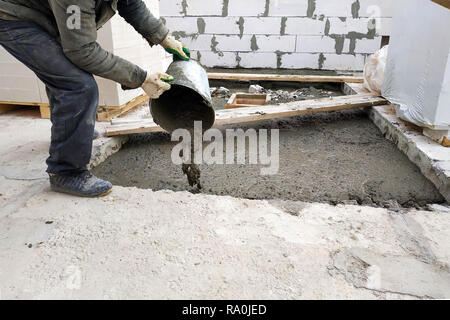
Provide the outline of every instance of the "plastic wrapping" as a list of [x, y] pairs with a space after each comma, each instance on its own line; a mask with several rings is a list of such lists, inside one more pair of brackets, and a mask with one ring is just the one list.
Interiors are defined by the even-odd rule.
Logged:
[[364, 70], [364, 87], [371, 92], [376, 94], [381, 95], [382, 85], [383, 85], [385, 69], [387, 60], [389, 46], [385, 46], [379, 50], [369, 57], [365, 65]]
[[396, 105], [397, 116], [419, 126], [440, 130], [447, 130], [450, 126], [450, 37], [448, 33], [450, 29], [450, 10], [428, 0], [397, 0], [392, 28], [388, 55], [381, 94], [392, 103]]

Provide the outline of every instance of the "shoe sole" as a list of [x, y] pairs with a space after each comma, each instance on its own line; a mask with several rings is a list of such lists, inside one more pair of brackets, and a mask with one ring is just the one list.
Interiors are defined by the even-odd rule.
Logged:
[[55, 191], [53, 192], [63, 193], [75, 196], [89, 198], [97, 198], [105, 196], [112, 192], [112, 188], [105, 192], [101, 194], [95, 195], [87, 195], [69, 191], [67, 190], [52, 186], [51, 185], [51, 190]]

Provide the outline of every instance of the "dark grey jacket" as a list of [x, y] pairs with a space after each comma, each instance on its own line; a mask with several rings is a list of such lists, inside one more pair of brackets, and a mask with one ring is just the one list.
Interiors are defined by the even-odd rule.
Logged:
[[[0, 18], [22, 20], [35, 22], [60, 41], [64, 52], [70, 61], [85, 71], [117, 82], [128, 88], [136, 88], [142, 85], [147, 73], [139, 67], [105, 50], [96, 42], [97, 36], [97, 30], [115, 15], [116, 11], [130, 24], [152, 45], [161, 43], [169, 32], [160, 19], [155, 18], [141, 0], [12, 0], [0, 0]], [[75, 4], [81, 9], [81, 24], [79, 29], [70, 29], [67, 22], [74, 12], [67, 12], [68, 7]]]

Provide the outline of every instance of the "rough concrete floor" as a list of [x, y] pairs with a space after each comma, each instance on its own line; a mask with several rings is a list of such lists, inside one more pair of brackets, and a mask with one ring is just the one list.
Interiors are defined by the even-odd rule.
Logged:
[[[349, 111], [290, 119], [271, 121], [256, 125], [255, 129], [266, 128], [280, 128], [280, 167], [279, 174], [271, 176], [260, 176], [260, 165], [200, 165], [203, 193], [254, 199], [277, 199], [335, 203], [352, 200], [358, 203], [394, 206], [390, 200], [394, 200], [404, 207], [423, 206], [429, 203], [444, 202], [443, 198], [432, 183], [425, 178], [414, 164], [390, 142], [386, 140], [364, 111]], [[110, 180], [117, 185], [157, 190], [168, 189], [176, 191], [191, 190], [179, 166], [172, 164], [170, 157], [172, 148], [177, 143], [171, 142], [168, 134], [134, 135], [121, 151], [111, 157], [95, 169], [95, 173]]]
[[[448, 213], [415, 211], [399, 214], [383, 209], [354, 206], [333, 206], [298, 202], [281, 202], [255, 201], [214, 196], [195, 195], [185, 192], [158, 191], [116, 187], [110, 196], [100, 199], [80, 199], [50, 192], [45, 182], [26, 185], [17, 181], [6, 181], [0, 177], [1, 184], [9, 189], [19, 188], [28, 193], [14, 212], [2, 213], [1, 224], [0, 261], [1, 271], [0, 278], [2, 298], [140, 299], [371, 299], [450, 298], [450, 227]], [[3, 195], [2, 202], [12, 195], [8, 192]]]
[[423, 135], [421, 130], [405, 122], [398, 119], [392, 106], [379, 106], [371, 109], [370, 113], [370, 117], [388, 139], [392, 140], [402, 152], [406, 154], [410, 160], [421, 168], [421, 172], [435, 185], [448, 202], [450, 202], [450, 148], [446, 148]]
[[[45, 120], [1, 115], [0, 120], [0, 277], [0, 298], [112, 299], [153, 298], [308, 299], [379, 299], [450, 298], [450, 224], [448, 208], [435, 206], [433, 211], [406, 210], [401, 212], [363, 206], [315, 204], [290, 201], [245, 200], [222, 196], [196, 195], [186, 192], [158, 191], [118, 187], [107, 197], [98, 199], [83, 199], [50, 192], [43, 170], [49, 142], [49, 121]], [[35, 180], [23, 180], [32, 175]]]

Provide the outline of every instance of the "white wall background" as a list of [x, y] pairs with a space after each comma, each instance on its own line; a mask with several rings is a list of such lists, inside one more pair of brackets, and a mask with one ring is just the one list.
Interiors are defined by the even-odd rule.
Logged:
[[279, 68], [294, 69], [362, 70], [367, 56], [381, 47], [381, 37], [389, 34], [394, 0], [160, 0], [160, 13], [171, 32], [194, 51], [194, 55], [205, 67]]
[[[156, 71], [165, 71], [172, 58], [159, 45], [151, 48], [145, 40], [128, 24], [117, 14], [102, 28], [98, 31], [98, 41], [103, 48], [113, 53], [138, 65], [145, 70]], [[48, 103], [48, 99], [45, 91], [45, 86], [36, 76], [32, 71], [12, 56], [0, 46], [0, 101], [9, 102], [19, 102]], [[99, 86], [100, 92], [100, 105], [113, 106], [119, 106], [124, 104], [143, 93], [141, 89], [122, 91], [120, 85], [110, 80], [98, 77], [95, 77]], [[155, 16], [159, 16], [159, 0], [144, 0], [149, 8]]]

